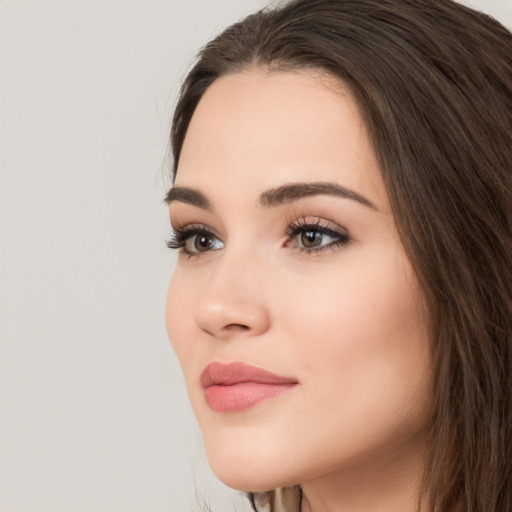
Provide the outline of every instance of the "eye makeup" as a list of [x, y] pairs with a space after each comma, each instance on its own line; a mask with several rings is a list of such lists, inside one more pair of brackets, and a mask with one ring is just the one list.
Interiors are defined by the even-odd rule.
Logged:
[[[303, 218], [289, 224], [285, 232], [288, 239], [294, 241], [294, 247], [300, 251], [308, 254], [319, 253], [326, 250], [331, 250], [348, 245], [351, 240], [346, 229], [340, 226], [335, 229], [322, 219], [318, 218], [311, 220], [307, 218]], [[288, 247], [288, 240], [284, 245]]]
[[173, 250], [178, 250], [188, 256], [197, 256], [214, 250], [218, 250], [224, 247], [224, 243], [218, 238], [208, 226], [203, 224], [199, 225], [189, 225], [182, 228], [175, 228], [172, 230], [171, 237], [166, 243], [167, 247]]
[[[343, 227], [338, 225], [334, 227], [329, 222], [318, 217], [305, 217], [289, 223], [284, 232], [285, 240], [281, 247], [296, 250], [301, 253], [312, 254], [318, 254], [327, 250], [333, 251], [341, 247], [347, 246], [351, 240], [347, 230]], [[193, 256], [198, 257], [210, 252], [224, 248], [224, 243], [206, 224], [191, 224], [180, 228], [173, 228], [170, 240], [166, 242], [168, 248], [179, 251], [189, 257]]]

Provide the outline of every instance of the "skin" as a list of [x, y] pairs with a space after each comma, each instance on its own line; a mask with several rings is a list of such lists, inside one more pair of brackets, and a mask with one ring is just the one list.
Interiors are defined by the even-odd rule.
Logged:
[[[219, 78], [209, 87], [196, 109], [186, 136], [178, 168], [176, 185], [196, 189], [208, 199], [212, 211], [178, 200], [169, 203], [173, 228], [202, 225], [212, 231], [212, 249], [192, 255], [180, 250], [177, 266], [169, 287], [166, 317], [169, 335], [184, 372], [191, 402], [203, 434], [208, 458], [214, 472], [226, 484], [237, 489], [258, 491], [301, 483], [304, 512], [413, 511], [416, 507], [431, 409], [429, 378], [430, 360], [424, 309], [416, 278], [398, 237], [379, 167], [356, 105], [345, 87], [333, 79], [313, 71], [277, 72], [256, 69]], [[296, 380], [298, 384], [289, 391], [239, 413], [216, 413], [208, 407], [199, 379], [204, 367], [212, 361], [230, 362], [241, 361]], [[273, 206], [261, 205], [259, 196], [267, 190], [295, 182], [336, 183], [370, 200], [375, 209], [350, 198], [320, 194]], [[320, 234], [322, 252], [305, 252], [301, 235], [287, 236], [286, 229], [292, 222], [315, 223], [349, 235], [348, 244], [334, 247], [335, 237]], [[194, 249], [192, 237], [186, 247]]]

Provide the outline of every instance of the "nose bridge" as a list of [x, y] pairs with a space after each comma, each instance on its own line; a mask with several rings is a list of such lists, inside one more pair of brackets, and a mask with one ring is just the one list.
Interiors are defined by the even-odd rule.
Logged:
[[231, 249], [226, 248], [213, 264], [196, 303], [194, 312], [196, 323], [202, 330], [213, 336], [223, 339], [229, 339], [235, 336], [256, 336], [262, 334], [269, 328], [270, 316], [268, 306], [262, 294], [259, 286], [262, 263], [255, 252], [240, 247]]

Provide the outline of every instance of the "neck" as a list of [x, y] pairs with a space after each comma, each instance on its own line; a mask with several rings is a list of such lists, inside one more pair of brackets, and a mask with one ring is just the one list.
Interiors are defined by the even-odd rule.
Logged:
[[301, 512], [419, 512], [428, 510], [424, 507], [419, 505], [424, 463], [424, 444], [417, 446], [405, 445], [389, 454], [382, 454], [369, 460], [364, 460], [315, 479], [301, 485], [303, 496]]

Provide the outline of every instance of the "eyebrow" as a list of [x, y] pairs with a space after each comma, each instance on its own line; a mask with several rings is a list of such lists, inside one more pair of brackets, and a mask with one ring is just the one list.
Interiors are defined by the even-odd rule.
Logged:
[[164, 201], [168, 205], [176, 201], [181, 202], [195, 206], [209, 211], [213, 211], [212, 210], [210, 203], [204, 194], [197, 190], [191, 188], [175, 186], [171, 188], [165, 197]]
[[[377, 207], [369, 200], [358, 193], [339, 184], [326, 182], [314, 182], [310, 183], [292, 183], [283, 185], [266, 191], [261, 194], [259, 202], [263, 207], [272, 207], [293, 202], [308, 197], [320, 195], [324, 195], [335, 196], [356, 201], [365, 206], [374, 210], [378, 211]], [[175, 186], [166, 194], [165, 201], [168, 205], [176, 201], [192, 205], [212, 212], [211, 204], [205, 195], [198, 190], [186, 187]]]
[[313, 182], [311, 183], [293, 183], [284, 185], [267, 191], [263, 193], [260, 198], [260, 203], [264, 206], [277, 206], [282, 204], [289, 203], [304, 198], [319, 195], [327, 195], [340, 197], [356, 201], [363, 205], [377, 211], [377, 207], [368, 199], [354, 191], [336, 183], [322, 182]]

